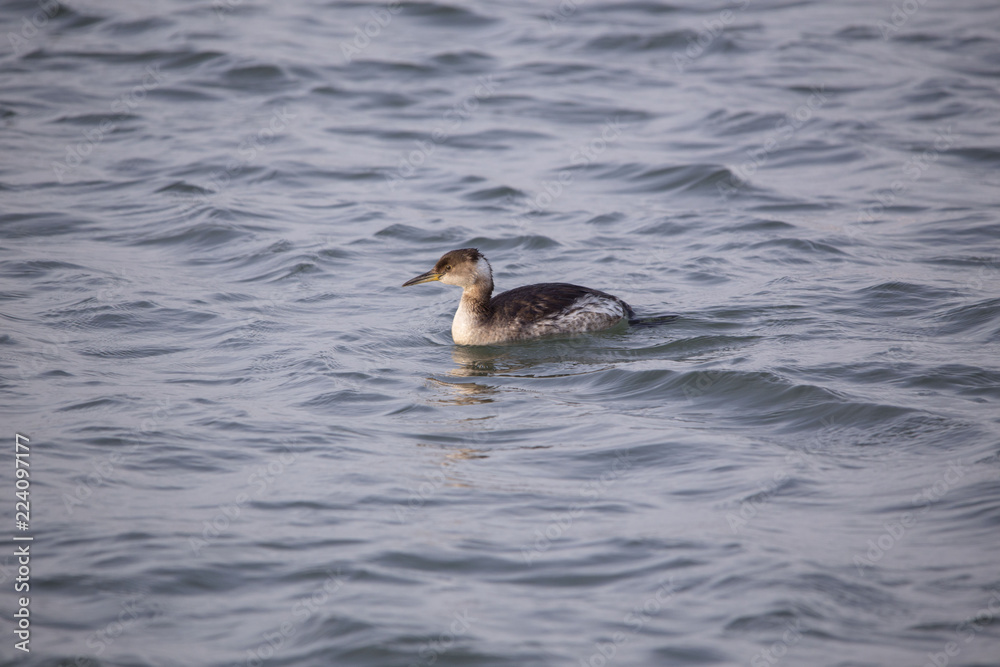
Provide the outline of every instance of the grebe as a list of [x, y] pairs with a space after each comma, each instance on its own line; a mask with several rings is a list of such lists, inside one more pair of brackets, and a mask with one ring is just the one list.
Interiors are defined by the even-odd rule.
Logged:
[[566, 283], [542, 283], [515, 288], [490, 298], [494, 287], [490, 264], [477, 248], [451, 250], [442, 256], [431, 270], [404, 283], [402, 287], [435, 281], [463, 287], [463, 294], [452, 324], [453, 342], [462, 345], [485, 345], [533, 339], [544, 336], [595, 331], [609, 328], [635, 315], [632, 308], [621, 299], [601, 291]]

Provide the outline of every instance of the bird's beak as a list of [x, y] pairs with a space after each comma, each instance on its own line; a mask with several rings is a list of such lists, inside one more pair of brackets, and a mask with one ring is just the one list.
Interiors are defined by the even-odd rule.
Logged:
[[411, 279], [405, 282], [402, 286], [409, 286], [434, 281], [439, 281], [443, 275], [432, 270], [427, 272]]

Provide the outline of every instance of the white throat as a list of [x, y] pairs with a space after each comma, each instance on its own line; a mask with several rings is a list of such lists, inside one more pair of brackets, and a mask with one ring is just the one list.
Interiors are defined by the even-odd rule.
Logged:
[[473, 344], [476, 336], [477, 321], [472, 306], [471, 299], [466, 299], [463, 291], [463, 296], [453, 319], [452, 328], [452, 335], [453, 339], [456, 344]]

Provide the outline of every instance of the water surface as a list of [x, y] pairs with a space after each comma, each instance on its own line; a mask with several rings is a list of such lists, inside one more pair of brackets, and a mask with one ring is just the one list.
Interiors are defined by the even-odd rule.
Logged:
[[[31, 437], [31, 655], [13, 648], [15, 556], [0, 555], [0, 664], [9, 665], [883, 665], [995, 665], [1000, 651], [1000, 424], [1000, 224], [996, 215], [1000, 167], [1000, 9], [993, 3], [798, 2], [296, 3], [162, 1], [151, 5], [7, 2], [0, 13], [0, 287], [0, 387], [8, 455], [0, 470], [13, 535], [13, 434]], [[664, 325], [486, 349], [454, 346], [448, 330], [459, 292], [439, 284], [399, 288], [449, 249], [473, 246], [490, 257], [500, 290], [538, 281], [570, 281], [618, 294], [645, 316], [677, 315]]]

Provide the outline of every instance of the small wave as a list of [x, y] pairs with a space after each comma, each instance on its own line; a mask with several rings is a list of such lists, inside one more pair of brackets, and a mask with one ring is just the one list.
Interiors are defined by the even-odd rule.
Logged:
[[733, 178], [734, 174], [724, 166], [708, 164], [680, 165], [676, 166], [651, 168], [642, 164], [631, 163], [620, 165], [591, 165], [590, 169], [594, 171], [598, 179], [610, 181], [621, 181], [633, 185], [625, 187], [627, 192], [649, 192], [714, 190], [716, 183]]

